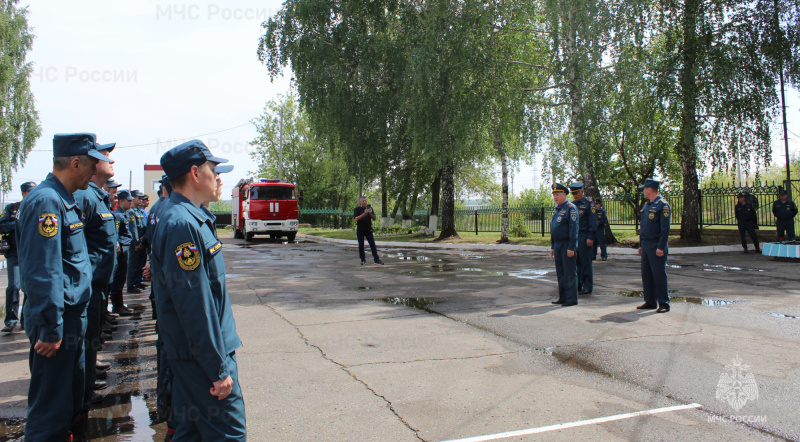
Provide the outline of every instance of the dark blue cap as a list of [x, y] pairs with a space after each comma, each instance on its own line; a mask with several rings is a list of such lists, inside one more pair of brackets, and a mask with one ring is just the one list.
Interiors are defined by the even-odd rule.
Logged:
[[20, 187], [23, 193], [31, 191], [36, 185], [36, 183], [32, 181], [28, 182], [24, 182]]
[[179, 177], [190, 171], [192, 166], [199, 166], [209, 161], [219, 163], [225, 163], [229, 160], [213, 156], [205, 144], [199, 140], [192, 140], [181, 144], [171, 149], [162, 156], [160, 162], [162, 168], [171, 180]]
[[67, 157], [83, 155], [88, 155], [101, 161], [110, 162], [113, 161], [106, 156], [99, 153], [97, 149], [96, 136], [91, 133], [78, 133], [74, 134], [55, 134], [53, 141], [53, 153], [54, 157]]
[[130, 201], [134, 199], [131, 195], [131, 193], [127, 190], [122, 190], [117, 193], [117, 197], [120, 199], [124, 199]]
[[583, 189], [584, 185], [582, 182], [575, 182], [569, 185], [570, 192], [575, 192], [575, 191]]
[[659, 189], [660, 182], [651, 178], [647, 178], [643, 184], [637, 187], [640, 189], [647, 187], [657, 190]]
[[234, 166], [232, 165], [217, 165], [214, 170], [217, 174], [227, 173], [231, 172], [234, 168]]
[[121, 183], [117, 183], [114, 179], [109, 179], [107, 182], [108, 187], [111, 188], [116, 188], [121, 187], [122, 184]]
[[778, 193], [778, 195], [788, 195], [788, 191], [785, 189], [781, 188]]
[[743, 192], [739, 192], [737, 195], [737, 198], [745, 198], [746, 196], [747, 195]]
[[144, 194], [140, 197], [144, 200], [149, 200], [149, 196], [145, 194]]
[[131, 196], [132, 196], [135, 198], [141, 198], [145, 195], [138, 190], [134, 190], [130, 192]]
[[114, 143], [109, 143], [105, 144], [95, 143], [96, 150], [100, 151], [104, 150], [108, 150], [109, 152], [113, 151], [116, 145], [115, 141]]
[[551, 189], [553, 193], [558, 192], [568, 193], [566, 192], [568, 191], [567, 187], [562, 184], [558, 183], [554, 183], [553, 185], [552, 183]]
[[166, 183], [164, 182], [169, 182], [169, 177], [165, 174], [164, 174], [158, 182], [162, 184]]

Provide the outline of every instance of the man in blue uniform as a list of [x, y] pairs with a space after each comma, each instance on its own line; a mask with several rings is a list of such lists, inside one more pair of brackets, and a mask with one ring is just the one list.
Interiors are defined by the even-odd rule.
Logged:
[[594, 204], [595, 204], [597, 220], [597, 231], [596, 240], [593, 246], [593, 254], [592, 260], [596, 260], [597, 256], [598, 247], [600, 248], [602, 261], [607, 261], [608, 257], [605, 236], [607, 224], [608, 226], [608, 221], [605, 209], [604, 210], [602, 198], [598, 197]]
[[25, 440], [36, 441], [67, 440], [70, 427], [80, 413], [83, 404], [85, 376], [84, 345], [83, 340], [86, 327], [86, 307], [91, 295], [92, 266], [87, 252], [82, 214], [72, 195], [77, 189], [86, 189], [99, 161], [112, 161], [97, 151], [94, 134], [56, 134], [53, 141], [54, 161], [53, 172], [29, 194], [20, 206], [17, 222], [16, 233], [22, 283], [27, 299], [24, 309], [26, 331], [31, 343], [29, 365], [31, 370]]
[[795, 236], [794, 231], [794, 217], [798, 214], [798, 209], [794, 202], [788, 199], [788, 193], [786, 189], [781, 189], [779, 192], [779, 199], [773, 203], [772, 212], [776, 218], [776, 226], [778, 241], [793, 240]]
[[[108, 194], [102, 188], [114, 174], [113, 161], [99, 161], [87, 189], [74, 192], [75, 201], [83, 214], [83, 229], [92, 270], [91, 295], [86, 314], [87, 326], [84, 339], [85, 351], [86, 378], [83, 413], [88, 413], [92, 403], [100, 403], [103, 397], [93, 391], [107, 388], [104, 380], [97, 381], [95, 371], [104, 317], [103, 308], [108, 287], [113, 275], [116, 258], [116, 234], [115, 219], [110, 207]], [[107, 158], [114, 149], [115, 143], [96, 145], [96, 150]]]
[[755, 250], [758, 254], [760, 251], [758, 238], [756, 234], [755, 228], [757, 217], [756, 212], [752, 204], [746, 201], [746, 193], [739, 193], [737, 196], [738, 202], [735, 208], [735, 215], [737, 222], [744, 253], [749, 253], [746, 240], [745, 233], [749, 233], [755, 247]]
[[666, 265], [668, 254], [668, 239], [671, 217], [671, 209], [668, 203], [661, 198], [658, 191], [661, 182], [648, 178], [643, 185], [639, 186], [647, 200], [641, 210], [640, 229], [640, 245], [638, 251], [642, 258], [641, 267], [643, 286], [644, 303], [636, 309], [657, 309], [657, 313], [664, 313], [670, 311]]
[[576, 264], [576, 250], [578, 246], [579, 217], [577, 208], [571, 203], [567, 201], [567, 186], [557, 183], [551, 186], [554, 201], [556, 205], [551, 221], [551, 257], [555, 257], [555, 263], [558, 283], [559, 297], [553, 304], [560, 304], [566, 307], [577, 305], [578, 299]]
[[574, 200], [572, 203], [578, 211], [579, 227], [577, 254], [577, 260], [578, 290], [579, 294], [591, 294], [593, 290], [593, 275], [592, 262], [593, 246], [597, 231], [597, 223], [596, 210], [593, 203], [589, 199], [585, 197], [582, 182], [571, 183], [569, 188]]
[[144, 195], [137, 190], [133, 190], [130, 195], [134, 197], [131, 209], [127, 211], [128, 221], [128, 229], [132, 236], [131, 243], [129, 249], [127, 276], [127, 292], [133, 294], [141, 293], [144, 288], [142, 281], [143, 268], [146, 263], [147, 257], [147, 244], [145, 238], [146, 219], [141, 209], [143, 202], [142, 198]]
[[118, 240], [120, 248], [120, 252], [117, 256], [117, 264], [110, 291], [110, 295], [112, 306], [112, 312], [121, 316], [131, 316], [133, 312], [124, 305], [123, 294], [123, 289], [126, 283], [129, 258], [129, 249], [132, 242], [132, 236], [131, 225], [135, 223], [135, 215], [133, 222], [131, 222], [129, 212], [134, 199], [128, 190], [122, 190], [117, 193], [118, 205], [114, 212], [115, 219], [117, 223], [118, 231]]
[[151, 270], [155, 290], [160, 334], [174, 376], [173, 395], [173, 415], [176, 423], [175, 440], [246, 440], [244, 404], [240, 387], [235, 352], [241, 345], [236, 329], [225, 281], [225, 269], [221, 243], [216, 236], [213, 215], [201, 205], [217, 199], [217, 164], [228, 161], [213, 156], [201, 141], [193, 140], [175, 147], [162, 156], [161, 165], [173, 186], [173, 193], [160, 209], [154, 236], [158, 240], [153, 244]]
[[[21, 202], [7, 204], [0, 218], [0, 234], [3, 235], [3, 240], [7, 241], [9, 248], [5, 256], [8, 280], [8, 285], [6, 289], [5, 305], [6, 313], [4, 321], [4, 327], [0, 332], [6, 334], [13, 333], [19, 320], [20, 292], [20, 277], [17, 252], [15, 232], [17, 215]], [[21, 191], [23, 200], [36, 185], [34, 182], [26, 182], [21, 185]]]

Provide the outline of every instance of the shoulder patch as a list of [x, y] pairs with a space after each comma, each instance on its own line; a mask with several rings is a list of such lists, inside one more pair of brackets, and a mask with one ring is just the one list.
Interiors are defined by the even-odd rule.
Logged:
[[188, 271], [194, 271], [199, 265], [201, 260], [197, 246], [190, 242], [182, 244], [176, 248], [175, 253], [179, 264], [182, 269]]
[[591, 207], [591, 211], [594, 213], [596, 213], [596, 211], [597, 211], [595, 206], [593, 204]]
[[218, 241], [208, 249], [210, 256], [214, 256], [221, 250], [222, 244], [220, 241]]
[[40, 215], [38, 219], [38, 230], [39, 234], [46, 238], [50, 238], [54, 236], [58, 233], [59, 223], [58, 218], [55, 214], [51, 213], [45, 213]]

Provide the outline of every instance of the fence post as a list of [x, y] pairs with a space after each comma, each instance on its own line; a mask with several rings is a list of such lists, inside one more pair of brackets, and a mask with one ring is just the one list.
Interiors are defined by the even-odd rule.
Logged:
[[544, 206], [543, 205], [540, 209], [541, 213], [541, 234], [543, 238], [545, 235], [545, 220], [544, 216], [545, 212]]
[[700, 225], [699, 227], [700, 233], [702, 236], [703, 226], [703, 204], [702, 193], [702, 189], [698, 189], [699, 199], [699, 212]]
[[478, 213], [477, 208], [474, 212], [475, 226], [475, 231], [476, 237], [478, 234]]

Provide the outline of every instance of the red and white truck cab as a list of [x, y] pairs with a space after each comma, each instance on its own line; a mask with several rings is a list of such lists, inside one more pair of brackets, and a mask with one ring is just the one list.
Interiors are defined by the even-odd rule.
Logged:
[[234, 188], [232, 192], [232, 222], [235, 238], [243, 238], [249, 242], [257, 234], [267, 234], [273, 239], [285, 236], [289, 242], [294, 241], [298, 230], [299, 211], [297, 194], [294, 184], [282, 182], [276, 179], [256, 178], [242, 179]]

